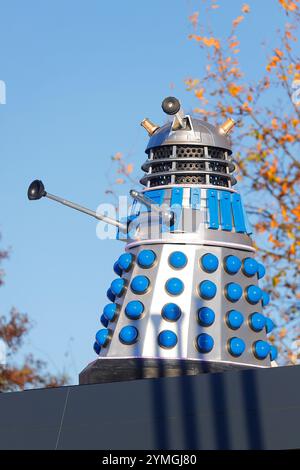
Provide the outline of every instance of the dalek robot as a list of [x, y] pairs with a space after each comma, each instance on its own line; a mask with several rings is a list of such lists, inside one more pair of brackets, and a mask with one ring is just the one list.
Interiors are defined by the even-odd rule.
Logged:
[[202, 372], [221, 371], [231, 368], [270, 367], [277, 355], [276, 347], [268, 342], [268, 335], [274, 327], [273, 321], [261, 312], [269, 301], [269, 295], [259, 287], [259, 281], [265, 274], [265, 267], [255, 259], [255, 250], [251, 237], [251, 230], [240, 194], [234, 187], [236, 182], [229, 134], [235, 124], [231, 118], [218, 127], [185, 114], [176, 98], [168, 97], [162, 103], [163, 111], [171, 117], [171, 121], [161, 127], [144, 118], [141, 124], [147, 131], [150, 137], [146, 151], [147, 158], [142, 167], [144, 174], [140, 182], [144, 187], [141, 191], [132, 190], [130, 194], [133, 199], [131, 212], [125, 220], [115, 220], [48, 193], [39, 179], [32, 182], [28, 190], [29, 200], [39, 199], [44, 196], [116, 226], [118, 239], [125, 242], [125, 249], [113, 266], [116, 277], [112, 282], [107, 292], [109, 303], [104, 306], [100, 319], [101, 327], [96, 334], [94, 349], [98, 357], [80, 373], [80, 383], [96, 383], [154, 377], [197, 374]]

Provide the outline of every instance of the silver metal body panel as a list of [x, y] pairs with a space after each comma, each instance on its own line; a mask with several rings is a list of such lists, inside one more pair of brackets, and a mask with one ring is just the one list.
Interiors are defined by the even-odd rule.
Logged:
[[[190, 244], [167, 244], [149, 244], [146, 248], [155, 251], [157, 257], [154, 266], [149, 269], [143, 269], [135, 263], [132, 269], [122, 277], [126, 280], [126, 289], [124, 294], [115, 301], [120, 307], [118, 318], [109, 324], [111, 332], [111, 340], [107, 347], [101, 349], [100, 357], [135, 357], [177, 359], [189, 359], [250, 365], [270, 367], [270, 359], [259, 360], [253, 355], [252, 346], [254, 342], [261, 339], [266, 340], [265, 329], [261, 332], [254, 332], [247, 323], [251, 313], [262, 311], [261, 302], [256, 305], [249, 304], [243, 295], [239, 301], [233, 303], [227, 300], [224, 293], [225, 285], [230, 282], [238, 282], [244, 289], [251, 284], [258, 285], [257, 276], [249, 278], [241, 272], [235, 275], [227, 274], [223, 266], [223, 260], [226, 256], [234, 254], [242, 260], [246, 257], [252, 256], [249, 252], [216, 246], [202, 246]], [[171, 349], [165, 349], [159, 346], [157, 339], [159, 332], [166, 329], [174, 331], [179, 339], [177, 345]], [[215, 346], [210, 353], [200, 354], [195, 346], [195, 342], [198, 335], [204, 332], [214, 337]], [[217, 295], [211, 300], [204, 300], [200, 298], [197, 290], [199, 283], [204, 280], [212, 280], [217, 286]], [[122, 344], [119, 339], [119, 332], [125, 325], [133, 325], [138, 329], [139, 333], [138, 341], [132, 345]], [[150, 286], [146, 294], [138, 295], [130, 290], [130, 280], [137, 275], [146, 275], [150, 281]], [[144, 306], [144, 312], [142, 318], [138, 320], [129, 320], [125, 314], [125, 308], [130, 300], [140, 300]], [[219, 266], [216, 272], [210, 273], [203, 271], [199, 263], [202, 255], [209, 251], [219, 258]], [[236, 358], [229, 354], [227, 347], [228, 340], [236, 335], [246, 342], [246, 349], [242, 356]], [[203, 327], [199, 325], [197, 318], [198, 309], [204, 306], [213, 309], [216, 315], [215, 322], [210, 327]], [[171, 302], [175, 303], [182, 309], [182, 315], [178, 321], [172, 322], [163, 319], [161, 312], [163, 306]], [[226, 321], [226, 313], [233, 309], [243, 312], [244, 324], [237, 330], [233, 330], [228, 327]], [[184, 292], [177, 296], [171, 296], [165, 289], [165, 282], [172, 277], [176, 277], [182, 280], [184, 284]], [[186, 254], [188, 261], [187, 265], [182, 269], [173, 269], [168, 262], [168, 258], [171, 253], [178, 250]], [[128, 250], [136, 257], [144, 247], [137, 246]]]

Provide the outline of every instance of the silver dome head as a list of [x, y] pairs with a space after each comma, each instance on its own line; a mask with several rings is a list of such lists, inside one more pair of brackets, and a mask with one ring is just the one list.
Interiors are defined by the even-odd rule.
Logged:
[[146, 152], [153, 148], [164, 145], [176, 145], [180, 144], [185, 145], [210, 146], [225, 149], [231, 154], [231, 143], [229, 137], [221, 132], [219, 128], [212, 125], [205, 121], [187, 115], [182, 119], [186, 126], [183, 128], [174, 129], [173, 125], [175, 121], [168, 123], [156, 130], [149, 140], [146, 150]]
[[228, 135], [234, 125], [234, 121], [230, 118], [221, 126], [217, 127], [205, 121], [186, 115], [181, 108], [179, 101], [173, 97], [164, 98], [162, 108], [167, 114], [173, 116], [173, 120], [161, 127], [157, 126], [153, 129], [146, 150], [148, 157], [142, 168], [145, 172], [144, 177], [140, 180], [143, 185], [150, 187], [178, 184], [211, 185], [230, 187], [237, 182], [231, 174], [235, 168], [230, 157], [232, 152], [230, 139]]

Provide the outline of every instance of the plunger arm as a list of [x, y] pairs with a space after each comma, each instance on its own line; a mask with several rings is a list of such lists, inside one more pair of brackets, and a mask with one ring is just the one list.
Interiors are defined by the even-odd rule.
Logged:
[[43, 198], [41, 197], [46, 197], [62, 204], [71, 208], [87, 214], [95, 218], [104, 222], [115, 226], [119, 228], [123, 232], [127, 232], [127, 225], [123, 224], [115, 219], [105, 216], [75, 203], [49, 193], [45, 191], [44, 184], [39, 180], [34, 180], [30, 185], [28, 189], [28, 200], [37, 200]]

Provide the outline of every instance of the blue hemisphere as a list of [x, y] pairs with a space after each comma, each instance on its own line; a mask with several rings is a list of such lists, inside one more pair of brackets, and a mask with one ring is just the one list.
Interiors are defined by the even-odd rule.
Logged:
[[246, 292], [246, 297], [249, 303], [254, 304], [258, 303], [261, 299], [262, 295], [262, 291], [261, 291], [260, 287], [259, 287], [255, 285], [251, 285], [247, 287]]
[[100, 329], [96, 334], [96, 339], [97, 343], [101, 346], [106, 346], [109, 340], [109, 330], [106, 328], [102, 328], [104, 329]]
[[266, 317], [266, 333], [268, 334], [272, 332], [275, 327], [274, 323], [271, 318]]
[[244, 318], [241, 312], [240, 312], [236, 310], [232, 310], [227, 313], [227, 323], [230, 328], [234, 330], [238, 329], [243, 324]]
[[216, 271], [218, 267], [219, 263], [218, 259], [215, 255], [210, 253], [206, 253], [206, 254], [202, 256], [201, 260], [201, 264], [204, 271], [211, 273]]
[[197, 347], [200, 353], [208, 353], [212, 350], [214, 346], [214, 342], [213, 337], [206, 333], [201, 333], [197, 338]]
[[201, 282], [199, 286], [199, 292], [201, 297], [208, 300], [213, 298], [216, 295], [217, 289], [216, 285], [211, 281], [207, 280], [205, 280]]
[[252, 329], [253, 330], [257, 332], [261, 331], [265, 328], [266, 322], [265, 316], [258, 312], [253, 312], [255, 313], [251, 314], [249, 319], [250, 325]]
[[174, 347], [177, 343], [177, 336], [173, 331], [169, 330], [162, 330], [158, 336], [158, 344], [163, 348], [170, 349]]
[[268, 305], [270, 301], [270, 296], [268, 292], [264, 291], [262, 293], [262, 305], [263, 307]]
[[269, 354], [270, 352], [270, 346], [267, 342], [262, 340], [259, 340], [254, 343], [254, 353], [257, 358], [261, 360], [265, 359]]
[[258, 263], [258, 269], [257, 276], [258, 274], [258, 279], [260, 279], [264, 277], [266, 272], [265, 267], [260, 263]]
[[198, 314], [198, 318], [200, 325], [206, 327], [211, 326], [214, 322], [215, 318], [215, 314], [213, 310], [207, 307], [203, 307], [199, 309]]
[[226, 296], [231, 302], [235, 302], [239, 300], [241, 298], [242, 294], [243, 293], [242, 288], [239, 284], [235, 283], [228, 283], [226, 287]]
[[277, 348], [273, 345], [271, 345], [270, 348], [270, 360], [272, 361], [276, 360], [278, 356], [278, 352]]
[[135, 320], [140, 318], [144, 310], [144, 306], [143, 303], [137, 300], [133, 300], [129, 302], [128, 303], [125, 309], [125, 313], [128, 318]]
[[120, 330], [119, 337], [120, 341], [124, 344], [129, 345], [133, 344], [137, 341], [138, 335], [138, 331], [136, 327], [129, 325], [127, 325]]
[[245, 275], [250, 277], [255, 275], [257, 273], [258, 269], [258, 264], [256, 260], [254, 258], [248, 257], [249, 258], [245, 258], [243, 262], [243, 271]]
[[165, 287], [167, 291], [170, 295], [179, 295], [183, 292], [184, 288], [184, 284], [183, 283], [180, 279], [176, 278], [171, 278], [169, 279], [168, 279], [165, 285]]
[[245, 343], [242, 339], [237, 337], [234, 337], [230, 339], [228, 343], [228, 349], [231, 355], [235, 356], [233, 357], [238, 357], [242, 355], [245, 350]]
[[149, 287], [150, 283], [149, 279], [145, 276], [141, 275], [137, 275], [139, 276], [134, 277], [131, 282], [131, 287], [132, 291], [138, 294], [144, 294], [147, 290]]
[[162, 309], [162, 316], [165, 320], [170, 321], [176, 321], [180, 318], [181, 314], [181, 310], [179, 306], [177, 304], [173, 303], [167, 303]]
[[110, 321], [114, 321], [114, 320], [116, 317], [118, 311], [118, 307], [117, 304], [113, 303], [109, 304], [108, 304], [104, 307], [103, 312], [104, 316]]
[[169, 257], [169, 263], [173, 268], [177, 269], [181, 269], [186, 266], [187, 262], [187, 258], [185, 254], [183, 252], [179, 251], [174, 251], [176, 252], [171, 253]]
[[143, 268], [148, 268], [152, 267], [156, 259], [156, 255], [154, 251], [150, 250], [143, 250], [138, 254], [137, 261], [139, 266]]
[[122, 295], [123, 292], [125, 287], [125, 283], [124, 279], [118, 278], [114, 280], [113, 280], [110, 287], [111, 290], [114, 295], [118, 296]]
[[133, 261], [133, 255], [130, 253], [124, 253], [119, 257], [118, 262], [119, 266], [122, 270], [127, 271], [131, 268]]
[[236, 274], [240, 269], [242, 264], [240, 259], [237, 257], [233, 255], [230, 255], [225, 258], [224, 267], [226, 272], [230, 274]]

